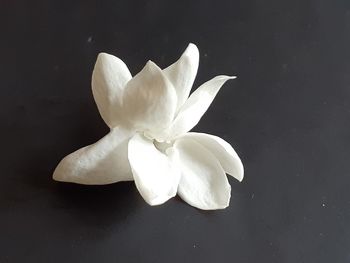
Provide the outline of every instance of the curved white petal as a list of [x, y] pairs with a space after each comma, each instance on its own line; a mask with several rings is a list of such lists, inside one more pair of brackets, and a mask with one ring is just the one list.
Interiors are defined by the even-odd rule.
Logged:
[[104, 137], [94, 144], [84, 147], [70, 154], [63, 158], [56, 168], [53, 175], [53, 180], [90, 185], [100, 185], [113, 183], [121, 181], [128, 181], [133, 179], [127, 156], [128, 143], [130, 136], [130, 132], [119, 128], [116, 128], [112, 130]]
[[176, 195], [178, 185], [180, 177], [180, 173], [171, 163], [167, 156], [159, 151], [154, 145], [152, 140], [150, 140], [139, 134], [137, 134], [129, 141], [128, 156], [132, 171], [136, 186], [144, 200], [151, 205], [160, 205]]
[[105, 53], [100, 53], [97, 58], [92, 76], [92, 89], [96, 104], [103, 119], [110, 128], [116, 127], [120, 122], [121, 115], [119, 112], [124, 88], [126, 84], [132, 77], [127, 67], [123, 61], [116, 57]]
[[192, 139], [182, 138], [175, 142], [173, 152], [178, 153], [175, 155], [169, 154], [170, 158], [181, 168], [181, 177], [178, 189], [178, 193], [181, 198], [192, 206], [205, 210], [220, 209], [226, 208], [229, 204], [231, 191], [226, 175], [217, 159], [204, 147]]
[[192, 139], [199, 143], [212, 153], [217, 159], [220, 163], [225, 172], [240, 181], [242, 181], [244, 176], [244, 168], [242, 163], [239, 157], [231, 145], [219, 137], [212, 135], [201, 133], [189, 132], [180, 138], [185, 138]]
[[172, 125], [168, 137], [173, 138], [177, 136], [181, 135], [187, 132], [193, 128], [199, 121], [210, 105], [214, 99], [216, 95], [222, 86], [227, 80], [235, 78], [236, 77], [222, 76], [218, 76], [201, 85], [198, 89], [193, 92], [189, 98], [181, 108]]
[[199, 62], [199, 52], [197, 46], [191, 43], [190, 43], [178, 61], [163, 70], [164, 75], [171, 81], [176, 91], [177, 95], [177, 110], [182, 106], [188, 97], [196, 76], [198, 68]]
[[169, 126], [174, 116], [177, 102], [176, 93], [173, 86], [167, 78], [163, 74], [160, 68], [156, 64], [151, 61], [149, 61], [143, 69], [131, 80], [127, 84], [123, 98], [123, 111], [127, 116], [128, 121], [137, 129], [148, 132], [149, 131], [160, 132]]

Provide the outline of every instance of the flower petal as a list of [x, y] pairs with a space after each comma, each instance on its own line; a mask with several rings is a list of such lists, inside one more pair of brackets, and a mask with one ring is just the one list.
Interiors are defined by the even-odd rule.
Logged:
[[129, 160], [136, 185], [141, 195], [148, 204], [153, 205], [160, 205], [176, 195], [179, 179], [180, 181], [180, 173], [171, 163], [167, 156], [159, 151], [154, 145], [152, 140], [150, 140], [140, 134], [136, 134], [129, 142], [128, 154]]
[[212, 153], [217, 159], [220, 163], [225, 172], [240, 181], [242, 181], [244, 176], [244, 168], [242, 163], [239, 157], [231, 145], [219, 137], [212, 135], [201, 133], [190, 132], [185, 134], [182, 138], [192, 139], [199, 143]]
[[190, 43], [178, 61], [163, 70], [164, 75], [171, 81], [176, 91], [177, 95], [177, 110], [182, 106], [188, 97], [194, 81], [197, 73], [199, 62], [199, 52], [197, 46], [191, 43]]
[[103, 119], [110, 128], [116, 127], [120, 122], [120, 118], [121, 116], [119, 112], [123, 93], [126, 83], [132, 78], [131, 74], [123, 61], [116, 57], [105, 53], [99, 53], [92, 75], [92, 89], [96, 104]]
[[178, 193], [182, 199], [191, 205], [200, 209], [209, 210], [226, 208], [229, 204], [231, 189], [227, 179], [226, 175], [217, 159], [204, 147], [192, 139], [182, 138], [175, 142], [173, 152], [177, 152], [177, 155], [169, 154], [174, 163], [178, 164], [181, 170], [181, 178], [178, 189]]
[[116, 128], [112, 130], [104, 137], [94, 144], [84, 147], [70, 154], [63, 158], [56, 168], [53, 175], [53, 180], [90, 185], [100, 185], [113, 183], [121, 181], [128, 181], [133, 179], [127, 156], [127, 147], [130, 136], [130, 132], [120, 128]]
[[171, 83], [163, 74], [160, 68], [156, 64], [151, 61], [149, 61], [143, 69], [131, 80], [128, 83], [125, 90], [123, 100], [123, 111], [132, 125], [137, 129], [145, 131], [155, 131], [159, 132], [168, 127], [173, 119], [177, 102], [176, 93]]
[[218, 76], [214, 78], [201, 85], [198, 89], [193, 92], [189, 98], [181, 108], [172, 125], [168, 137], [173, 138], [177, 136], [181, 135], [187, 132], [193, 128], [199, 121], [210, 105], [214, 99], [216, 95], [222, 86], [227, 80], [235, 78], [236, 77], [222, 76]]

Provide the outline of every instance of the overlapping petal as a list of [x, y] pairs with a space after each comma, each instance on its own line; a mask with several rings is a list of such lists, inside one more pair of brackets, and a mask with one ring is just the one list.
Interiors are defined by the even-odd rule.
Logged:
[[182, 199], [191, 205], [200, 209], [208, 210], [225, 208], [229, 205], [231, 188], [229, 184], [225, 173], [215, 156], [199, 143], [189, 138], [182, 138], [175, 141], [173, 153], [178, 153], [175, 155], [170, 152], [170, 157], [174, 163], [178, 165], [181, 171], [181, 179], [178, 188], [178, 193]]
[[224, 140], [219, 137], [212, 135], [201, 133], [190, 132], [185, 134], [182, 138], [190, 139], [194, 140], [199, 143], [212, 153], [215, 157], [220, 163], [225, 172], [240, 181], [242, 181], [244, 176], [244, 170], [243, 165], [239, 157], [231, 145]]
[[203, 115], [207, 110], [214, 99], [216, 95], [222, 86], [226, 81], [230, 79], [234, 79], [236, 77], [224, 76], [218, 76], [201, 85], [198, 89], [193, 92], [185, 103], [181, 108], [172, 125], [169, 130], [168, 137], [173, 138], [184, 134], [193, 128], [199, 121]]
[[110, 128], [120, 125], [122, 116], [121, 109], [122, 97], [126, 83], [132, 78], [131, 74], [123, 61], [116, 57], [105, 53], [99, 53], [92, 75], [92, 89], [96, 104], [103, 119]]
[[53, 177], [54, 180], [89, 185], [100, 185], [114, 183], [121, 181], [128, 181], [133, 179], [127, 155], [128, 147], [128, 142], [131, 135], [130, 131], [119, 128], [115, 128], [108, 134], [97, 142], [91, 145], [82, 148], [68, 155], [59, 163], [54, 172]]
[[160, 68], [156, 64], [151, 61], [149, 61], [143, 69], [131, 80], [127, 83], [123, 98], [123, 112], [127, 117], [128, 121], [138, 130], [154, 132], [159, 132], [167, 128], [173, 120], [177, 103], [177, 99], [175, 89], [171, 83], [163, 74]]
[[198, 68], [199, 62], [199, 52], [197, 46], [191, 43], [189, 45], [182, 55], [178, 61], [163, 70], [164, 74], [172, 83], [176, 91], [177, 97], [177, 105], [176, 109], [179, 110], [184, 103], [188, 97], [196, 76]]
[[172, 163], [165, 154], [161, 152], [154, 146], [153, 141], [148, 139], [141, 134], [137, 134], [129, 141], [128, 152], [128, 156], [132, 171], [136, 186], [144, 200], [151, 205], [158, 205], [163, 203], [177, 194], [177, 188], [180, 178], [180, 172]]

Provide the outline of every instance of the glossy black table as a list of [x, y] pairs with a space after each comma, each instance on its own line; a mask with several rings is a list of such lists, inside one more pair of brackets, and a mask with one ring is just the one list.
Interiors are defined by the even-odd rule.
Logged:
[[[276, 262], [280, 263], [311, 262], [350, 262], [350, 5], [348, 1], [118, 1], [8, 1], [1, 2], [0, 24], [1, 136], [0, 211], [0, 262]], [[176, 197], [160, 207], [150, 207], [143, 201], [132, 182], [96, 187], [62, 184], [50, 180], [53, 170], [61, 158], [76, 149], [96, 141], [108, 132], [95, 106], [90, 87], [91, 74], [97, 54], [102, 51], [116, 55], [125, 61], [133, 74], [137, 73], [149, 58], [164, 67], [176, 60], [189, 42], [197, 43], [201, 53], [200, 67], [195, 86], [218, 74], [234, 74], [239, 77], [225, 86], [195, 130], [218, 135], [231, 143], [239, 154], [245, 166], [245, 179], [241, 184], [229, 177], [232, 188], [231, 205], [225, 210], [208, 212], [196, 210]]]

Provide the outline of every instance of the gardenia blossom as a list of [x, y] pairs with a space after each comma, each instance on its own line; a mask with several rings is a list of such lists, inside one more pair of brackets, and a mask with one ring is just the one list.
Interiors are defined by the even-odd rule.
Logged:
[[221, 138], [203, 133], [189, 132], [198, 122], [210, 105], [220, 88], [227, 80], [236, 78], [222, 75], [215, 77], [203, 84], [190, 95], [190, 91], [197, 73], [200, 53], [194, 44], [190, 44], [178, 61], [163, 70], [150, 60], [139, 73], [133, 77], [124, 62], [117, 57], [104, 53], [98, 55], [92, 77], [92, 92], [101, 116], [110, 129], [108, 134], [94, 144], [84, 147], [66, 156], [58, 165], [53, 175], [54, 180], [90, 185], [100, 185], [133, 180], [142, 197], [150, 205], [162, 204], [177, 194], [189, 204], [200, 209], [223, 209], [229, 205], [231, 189], [226, 173], [241, 181], [243, 177], [243, 165], [233, 148]]

